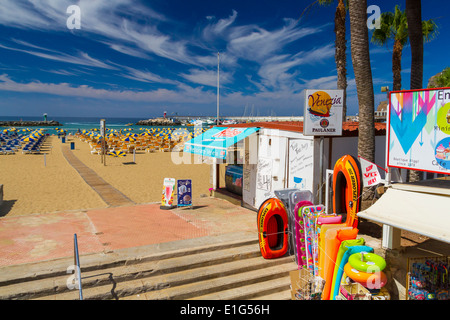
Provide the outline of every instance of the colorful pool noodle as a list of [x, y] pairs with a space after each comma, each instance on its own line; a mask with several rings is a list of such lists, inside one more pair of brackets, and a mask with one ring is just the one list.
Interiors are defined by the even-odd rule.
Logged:
[[358, 229], [351, 227], [342, 227], [344, 228], [331, 229], [326, 232], [325, 237], [325, 246], [324, 269], [324, 276], [325, 284], [324, 289], [322, 293], [322, 300], [329, 300], [330, 293], [331, 287], [331, 283], [334, 271], [336, 258], [341, 242], [345, 240], [355, 239], [358, 233]]
[[[349, 247], [356, 246], [362, 246], [365, 244], [365, 240], [362, 238], [358, 238], [360, 239], [354, 239], [346, 240], [342, 241], [337, 254], [335, 264], [333, 275], [331, 283], [331, 291], [329, 292], [333, 293], [335, 287], [337, 274], [339, 269], [340, 264], [345, 253], [348, 249]], [[334, 296], [330, 293], [330, 300], [333, 300]]]
[[299, 269], [306, 265], [307, 265], [306, 254], [306, 247], [304, 233], [303, 219], [301, 215], [301, 208], [305, 206], [312, 206], [313, 204], [312, 202], [305, 200], [297, 203], [294, 209], [295, 223], [295, 231], [294, 229], [295, 235], [296, 249], [298, 260], [298, 265]]
[[329, 230], [342, 228], [347, 227], [345, 223], [341, 224], [331, 224], [319, 225], [317, 234], [318, 234], [319, 257], [319, 276], [325, 279], [324, 272], [324, 263], [326, 254], [325, 253], [325, 236], [327, 231]]

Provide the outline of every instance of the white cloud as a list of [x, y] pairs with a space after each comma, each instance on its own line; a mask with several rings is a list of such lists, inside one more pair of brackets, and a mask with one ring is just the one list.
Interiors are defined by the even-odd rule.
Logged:
[[[88, 54], [84, 52], [78, 52], [78, 56], [75, 56], [64, 53], [51, 50], [46, 50], [51, 53], [47, 53], [35, 51], [16, 48], [5, 46], [0, 44], [0, 48], [25, 53], [42, 58], [56, 61], [87, 66], [109, 69], [113, 70], [116, 69], [115, 67], [92, 57]], [[36, 45], [32, 47], [37, 47]]]
[[2, 74], [0, 77], [0, 91], [5, 91], [31, 93], [40, 93], [60, 96], [73, 97], [89, 98], [107, 100], [112, 100], [132, 102], [146, 102], [183, 103], [212, 103], [216, 98], [215, 94], [202, 90], [202, 88], [193, 88], [180, 83], [176, 90], [160, 89], [148, 91], [118, 90], [97, 89], [86, 85], [74, 86], [67, 83], [61, 83], [57, 84], [49, 83], [44, 83], [36, 81], [25, 83], [14, 82], [8, 75]]
[[[205, 85], [213, 87], [217, 87], [217, 70], [209, 70], [191, 69], [188, 74], [180, 74], [183, 78], [193, 83]], [[232, 75], [227, 72], [219, 72], [220, 81], [220, 85], [229, 84], [232, 80]]]
[[125, 67], [129, 74], [122, 74], [123, 77], [143, 82], [156, 83], [174, 84], [178, 84], [178, 82], [170, 79], [164, 78], [154, 73], [148, 71], [144, 71], [138, 70], [133, 68]]
[[288, 44], [298, 40], [303, 37], [323, 31], [321, 28], [298, 28], [296, 22], [286, 18], [286, 25], [279, 29], [273, 31], [269, 31], [255, 25], [250, 25], [232, 28], [229, 34], [229, 42], [227, 46], [227, 51], [236, 56], [251, 61], [262, 62], [267, 59], [272, 57], [276, 52], [282, 52], [284, 47]]
[[[230, 25], [234, 23], [237, 17], [237, 11], [233, 10], [231, 15], [226, 19], [221, 19], [217, 22], [214, 24], [210, 24], [204, 28], [203, 32], [203, 36], [206, 40], [210, 40], [214, 38], [215, 37], [222, 35], [222, 34]], [[213, 17], [208, 15], [207, 19], [211, 21], [215, 18]]]
[[313, 49], [310, 51], [302, 51], [292, 57], [286, 54], [284, 55], [273, 56], [272, 58], [266, 60], [259, 69], [258, 74], [261, 78], [261, 82], [267, 89], [283, 89], [281, 90], [289, 89], [293, 91], [298, 91], [302, 87], [296, 79], [301, 71], [301, 66], [322, 63], [334, 56], [334, 49], [332, 44], [329, 44], [322, 47]]

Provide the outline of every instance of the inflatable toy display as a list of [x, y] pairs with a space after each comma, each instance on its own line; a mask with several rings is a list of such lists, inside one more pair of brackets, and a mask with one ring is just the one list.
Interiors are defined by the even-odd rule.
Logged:
[[328, 230], [325, 235], [325, 247], [324, 268], [324, 276], [325, 284], [324, 289], [322, 295], [322, 300], [329, 300], [333, 275], [334, 271], [337, 254], [342, 241], [346, 240], [355, 239], [358, 233], [358, 229], [350, 227], [345, 227], [343, 228], [337, 228]]
[[282, 202], [276, 198], [270, 198], [263, 202], [258, 211], [257, 219], [258, 223], [258, 234], [261, 254], [266, 259], [272, 259], [283, 256], [288, 251], [288, 219], [286, 210]]
[[321, 225], [324, 224], [337, 224], [341, 223], [342, 217], [341, 215], [331, 214], [329, 215], [322, 215], [317, 218], [317, 224]]
[[[339, 264], [336, 264], [335, 269], [335, 275], [333, 279], [332, 287], [330, 297], [331, 300], [335, 300], [335, 297], [339, 295], [339, 289], [342, 279], [344, 272], [344, 267], [348, 262], [349, 256], [355, 253], [363, 251], [368, 252], [372, 252], [373, 248], [363, 245], [365, 241], [360, 241], [363, 243], [360, 245], [356, 245], [352, 246], [348, 245], [346, 250], [343, 254]], [[341, 247], [346, 245], [347, 240], [342, 242]], [[358, 239], [354, 241], [364, 240], [362, 239]], [[351, 239], [347, 241], [352, 241]]]
[[[335, 286], [337, 274], [338, 274], [339, 267], [343, 258], [349, 247], [356, 246], [360, 246], [364, 245], [365, 241], [363, 238], [359, 238], [361, 239], [354, 239], [346, 240], [342, 241], [339, 247], [339, 249], [336, 257], [334, 270], [332, 279], [331, 284], [330, 296], [330, 300], [333, 300], [333, 294]], [[340, 283], [340, 278], [339, 281]]]
[[326, 225], [321, 225], [318, 231], [318, 236], [319, 258], [319, 276], [325, 279], [324, 270], [325, 270], [324, 266], [325, 258], [328, 253], [324, 251], [326, 250], [325, 245], [325, 236], [328, 230], [337, 229], [341, 229], [345, 227], [348, 227], [344, 224], [324, 224]]
[[312, 201], [313, 197], [311, 191], [307, 190], [299, 190], [294, 188], [292, 189], [288, 189], [274, 190], [275, 196], [284, 204], [286, 211], [288, 215], [288, 230], [291, 230], [288, 234], [288, 251], [290, 255], [294, 255], [296, 263], [298, 263], [298, 254], [296, 248], [296, 235], [295, 231], [296, 215], [296, 211], [294, 211], [296, 204], [301, 201]]
[[[274, 190], [275, 196], [264, 201], [259, 208], [257, 217], [259, 245], [262, 256], [266, 259], [273, 259], [288, 254], [294, 256], [300, 272], [291, 281], [298, 281], [296, 290], [303, 293], [297, 295], [293, 294], [293, 299], [306, 300], [316, 299], [329, 300], [389, 299], [389, 295], [385, 287], [387, 280], [386, 274], [382, 271], [386, 268], [386, 261], [381, 256], [374, 254], [374, 249], [366, 245], [363, 238], [356, 239], [359, 233], [357, 214], [360, 209], [360, 198], [362, 194], [362, 177], [359, 162], [356, 158], [350, 155], [345, 155], [336, 162], [333, 172], [333, 184], [332, 213], [328, 213], [324, 205], [314, 205], [314, 195], [309, 191], [294, 189]], [[320, 290], [311, 291], [313, 285], [320, 284]]]
[[356, 228], [357, 224], [357, 218], [356, 213], [360, 211], [360, 197], [362, 193], [362, 177], [359, 163], [357, 159], [350, 155], [345, 155], [336, 162], [333, 173], [333, 212], [339, 214], [347, 213], [346, 221], [346, 225]]
[[295, 206], [294, 212], [295, 216], [295, 234], [296, 248], [296, 252], [298, 256], [298, 262], [299, 269], [304, 266], [308, 264], [306, 250], [307, 250], [305, 232], [305, 222], [302, 216], [302, 207], [307, 206], [312, 206], [313, 203], [307, 200], [298, 202]]
[[347, 276], [354, 281], [359, 283], [365, 287], [369, 289], [379, 289], [384, 286], [387, 282], [387, 278], [385, 273], [381, 271], [374, 273], [369, 273], [363, 272], [353, 268], [348, 262], [344, 267], [344, 271]]
[[295, 261], [298, 265], [299, 259], [297, 247], [297, 235], [296, 226], [298, 218], [297, 212], [298, 212], [297, 204], [302, 201], [308, 201], [308, 205], [312, 205], [313, 197], [311, 191], [307, 190], [301, 190], [295, 189], [295, 191], [289, 192], [288, 196], [289, 210], [289, 214], [288, 218], [289, 222], [289, 230], [292, 230], [289, 245], [289, 253], [293, 252], [295, 257]]
[[348, 262], [352, 267], [360, 271], [368, 273], [373, 273], [384, 270], [386, 266], [386, 261], [380, 256], [373, 253], [362, 252], [353, 254], [349, 257]]

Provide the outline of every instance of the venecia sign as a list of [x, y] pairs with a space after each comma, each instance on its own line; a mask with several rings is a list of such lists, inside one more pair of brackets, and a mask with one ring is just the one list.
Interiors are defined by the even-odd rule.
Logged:
[[338, 136], [342, 135], [342, 121], [343, 99], [343, 90], [313, 90], [309, 89], [305, 91], [305, 104], [303, 130], [303, 134], [309, 136]]

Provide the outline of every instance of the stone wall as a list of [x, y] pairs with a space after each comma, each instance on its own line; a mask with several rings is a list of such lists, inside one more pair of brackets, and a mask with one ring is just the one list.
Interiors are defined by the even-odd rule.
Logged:
[[50, 121], [0, 121], [0, 127], [23, 127], [42, 126], [62, 126], [59, 122], [52, 120]]

